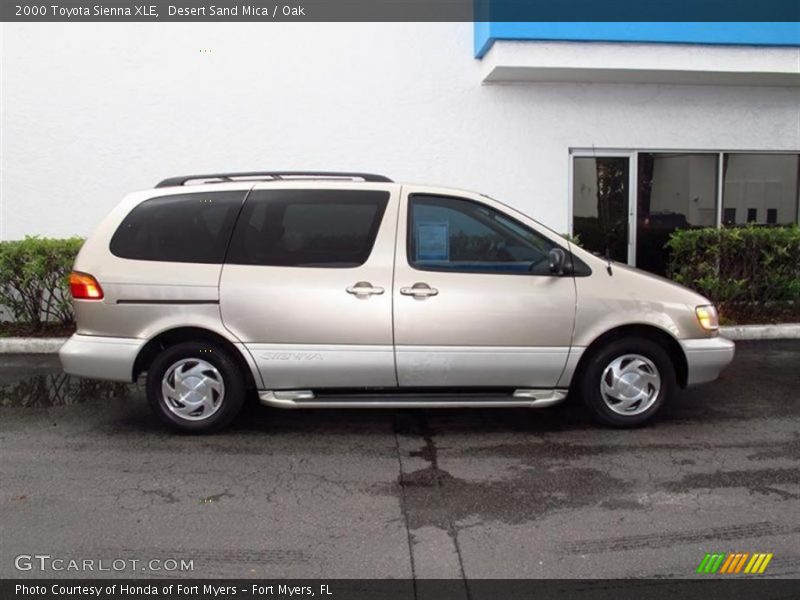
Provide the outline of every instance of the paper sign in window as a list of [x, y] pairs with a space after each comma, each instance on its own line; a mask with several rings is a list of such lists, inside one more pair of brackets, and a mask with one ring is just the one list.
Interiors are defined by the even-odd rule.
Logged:
[[449, 224], [446, 220], [441, 222], [426, 222], [418, 223], [416, 227], [416, 260], [421, 261], [449, 261]]

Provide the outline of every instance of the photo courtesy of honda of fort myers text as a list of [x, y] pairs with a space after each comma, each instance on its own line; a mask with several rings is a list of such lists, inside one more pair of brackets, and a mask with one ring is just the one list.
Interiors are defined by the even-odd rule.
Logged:
[[636, 3], [628, 1], [549, 3], [492, 0], [248, 2], [32, 2], [0, 4], [0, 598], [330, 599], [661, 598], [793, 598], [800, 569], [798, 430], [800, 423], [800, 21], [797, 1]]
[[291, 583], [266, 584], [242, 583], [237, 585], [214, 583], [197, 583], [193, 584], [173, 583], [152, 583], [131, 581], [122, 583], [103, 582], [71, 583], [67, 582], [34, 584], [18, 583], [14, 584], [14, 592], [20, 597], [91, 597], [97, 598], [110, 597], [140, 597], [229, 598], [238, 595], [248, 597], [278, 597], [283, 598], [319, 596], [323, 598], [334, 596], [329, 584], [320, 584], [317, 588], [310, 585], [295, 585]]

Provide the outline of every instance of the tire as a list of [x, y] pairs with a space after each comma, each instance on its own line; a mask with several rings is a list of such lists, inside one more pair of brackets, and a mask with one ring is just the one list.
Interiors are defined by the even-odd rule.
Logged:
[[661, 345], [643, 338], [629, 337], [611, 341], [595, 351], [588, 357], [578, 382], [578, 394], [594, 419], [604, 425], [621, 428], [638, 427], [650, 421], [671, 398], [677, 386], [675, 368], [669, 354]]
[[155, 357], [148, 371], [146, 390], [150, 407], [163, 423], [177, 431], [196, 433], [208, 433], [219, 430], [230, 424], [240, 411], [244, 402], [246, 393], [245, 378], [238, 365], [228, 352], [211, 343], [203, 342], [185, 342], [168, 347]]

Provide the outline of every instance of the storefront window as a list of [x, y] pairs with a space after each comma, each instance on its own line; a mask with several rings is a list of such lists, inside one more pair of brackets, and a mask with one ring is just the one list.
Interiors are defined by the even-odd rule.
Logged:
[[574, 155], [572, 173], [572, 230], [584, 248], [601, 255], [609, 254], [611, 258], [657, 274], [668, 274], [669, 252], [665, 246], [676, 229], [747, 225], [780, 226], [796, 224], [800, 215], [800, 153], [660, 152], [607, 150], [605, 154], [593, 151]]
[[658, 274], [666, 274], [669, 253], [665, 246], [674, 230], [680, 229], [716, 226], [718, 154], [684, 153], [640, 153], [638, 156], [636, 266]]
[[724, 225], [743, 225], [747, 223], [782, 225], [796, 223], [798, 216], [798, 172], [800, 168], [800, 154], [748, 154], [732, 153], [724, 155], [723, 220]]

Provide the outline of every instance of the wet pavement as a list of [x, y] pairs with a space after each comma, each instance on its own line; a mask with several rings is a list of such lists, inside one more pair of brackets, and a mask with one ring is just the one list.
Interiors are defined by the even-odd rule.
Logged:
[[148, 411], [141, 388], [69, 378], [60, 373], [55, 357], [0, 355], [0, 502], [2, 509], [0, 576], [84, 576], [92, 573], [15, 570], [13, 558], [20, 554], [45, 554], [66, 559], [193, 560], [193, 571], [182, 573], [128, 568], [96, 576], [290, 577], [468, 577], [691, 577], [706, 552], [774, 552], [766, 576], [800, 576], [800, 341], [739, 342], [735, 361], [719, 382], [681, 392], [656, 425], [635, 431], [618, 431], [594, 427], [577, 406], [534, 411], [512, 409], [296, 411], [249, 407], [231, 429], [213, 436], [179, 436], [166, 431]]

